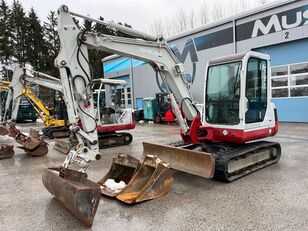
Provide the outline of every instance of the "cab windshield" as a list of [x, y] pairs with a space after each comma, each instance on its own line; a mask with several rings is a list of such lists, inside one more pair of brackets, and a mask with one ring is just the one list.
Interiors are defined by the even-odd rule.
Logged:
[[206, 107], [206, 121], [211, 124], [234, 125], [239, 124], [239, 110], [240, 88], [240, 76], [242, 64], [241, 62], [234, 62], [232, 63], [222, 64], [209, 67], [207, 79], [206, 94], [206, 99], [205, 103]]

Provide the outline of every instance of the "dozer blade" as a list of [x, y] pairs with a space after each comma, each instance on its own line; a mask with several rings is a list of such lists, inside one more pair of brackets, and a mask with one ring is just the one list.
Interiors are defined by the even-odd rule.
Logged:
[[11, 158], [14, 154], [14, 152], [13, 145], [9, 145], [4, 144], [0, 145], [0, 159]]
[[0, 135], [3, 136], [10, 134], [9, 133], [8, 129], [3, 125], [0, 125]]
[[91, 227], [94, 219], [101, 195], [100, 190], [100, 186], [96, 183], [92, 181], [87, 179], [87, 174], [72, 170], [68, 169], [60, 168], [55, 168], [53, 169], [45, 169], [42, 178], [43, 183], [46, 189], [65, 207], [75, 216], [80, 220], [87, 226]]
[[118, 154], [117, 158], [113, 158], [112, 166], [111, 167], [107, 174], [97, 183], [101, 185], [101, 193], [108, 196], [112, 197], [116, 197], [116, 196], [119, 192], [119, 190], [110, 188], [104, 183], [108, 180], [113, 180], [118, 183], [122, 181], [127, 185], [131, 180], [136, 171], [139, 167], [141, 162], [137, 159], [129, 155], [125, 154]]
[[168, 146], [164, 145], [160, 145], [151, 143], [143, 142], [144, 156], [149, 155], [155, 155], [166, 162], [170, 164], [170, 168], [189, 173], [195, 175], [207, 178], [211, 178], [214, 176], [215, 164], [215, 160], [213, 156], [209, 153], [196, 151], [182, 148]]
[[171, 170], [168, 168], [168, 164], [157, 157], [157, 156], [147, 155], [143, 163], [137, 171], [129, 183], [116, 197], [121, 201], [130, 204], [141, 202], [147, 200], [158, 198], [167, 193], [173, 182], [173, 178], [171, 174]]

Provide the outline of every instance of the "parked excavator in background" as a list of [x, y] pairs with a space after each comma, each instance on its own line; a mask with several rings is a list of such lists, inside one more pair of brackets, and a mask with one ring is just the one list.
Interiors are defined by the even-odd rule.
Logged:
[[[281, 151], [280, 144], [256, 140], [276, 135], [278, 128], [278, 124], [275, 106], [271, 103], [270, 84], [270, 59], [267, 55], [251, 52], [226, 57], [210, 61], [207, 69], [204, 90], [204, 112], [199, 111], [195, 102], [184, 79], [184, 68], [163, 38], [158, 38], [111, 22], [101, 21], [69, 11], [68, 6], [61, 6], [58, 10], [58, 30], [60, 41], [60, 51], [54, 64], [59, 68], [64, 95], [67, 102], [67, 107], [71, 130], [79, 144], [70, 150], [62, 166], [45, 170], [43, 176], [43, 184], [51, 194], [76, 216], [86, 224], [91, 227], [100, 198], [101, 192], [107, 195], [109, 191], [105, 177], [97, 184], [87, 178], [86, 172], [92, 160], [97, 160], [101, 158], [98, 146], [98, 139], [91, 86], [92, 79], [88, 59], [88, 49], [96, 49], [137, 59], [147, 62], [159, 71], [166, 86], [170, 89], [168, 98], [181, 129], [181, 134], [183, 142], [163, 145], [144, 143], [143, 165], [122, 156], [116, 158], [107, 177], [119, 182], [122, 178], [128, 184], [118, 192], [110, 193], [116, 198], [127, 203], [135, 203], [147, 199], [151, 199], [162, 195], [167, 192], [171, 185], [172, 181], [169, 175], [168, 167], [207, 178], [215, 177], [230, 182], [279, 161]], [[74, 22], [73, 16], [80, 17], [93, 22], [104, 25], [113, 30], [128, 34], [130, 38], [100, 34], [89, 31], [80, 31]], [[79, 127], [77, 118], [80, 119], [83, 128]], [[177, 101], [180, 103], [183, 114], [179, 109]], [[145, 166], [152, 166], [151, 170]]]
[[16, 115], [10, 112], [12, 107], [15, 112], [13, 113], [18, 113], [19, 108], [15, 109], [13, 105], [16, 105], [16, 101], [20, 101], [20, 97], [16, 98], [13, 96], [22, 96], [26, 97], [44, 123], [45, 127], [42, 130], [42, 134], [46, 137], [52, 138], [57, 137], [57, 138], [66, 137], [70, 135], [67, 121], [59, 117], [65, 117], [63, 111], [65, 108], [62, 102], [58, 100], [54, 107], [52, 111], [46, 107], [44, 102], [39, 98], [37, 94], [28, 84], [34, 84], [46, 87], [53, 90], [57, 91], [58, 93], [62, 91], [60, 80], [56, 78], [43, 73], [24, 68], [25, 67], [16, 66], [13, 75], [11, 83], [9, 85], [9, 92], [8, 96], [6, 100], [4, 118], [5, 122], [11, 113], [11, 120], [17, 120]]
[[[7, 98], [10, 99], [14, 99], [12, 105], [12, 111], [10, 120], [5, 120], [0, 126], [0, 135], [8, 135], [14, 138], [18, 143], [22, 145], [20, 148], [24, 150], [28, 153], [33, 156], [43, 156], [47, 154], [48, 150], [47, 143], [39, 137], [32, 137], [25, 134], [20, 131], [16, 126], [16, 121], [21, 98], [22, 94], [20, 94], [20, 91], [15, 92], [14, 89], [18, 89], [20, 83], [17, 77], [23, 74], [23, 69], [18, 69], [20, 70], [14, 72], [12, 82], [9, 84]], [[0, 159], [9, 158], [13, 156], [14, 154], [13, 146], [2, 144], [0, 151]], [[6, 102], [5, 108], [9, 108], [11, 106], [6, 103], [11, 104], [10, 100]], [[6, 114], [4, 114], [4, 118], [6, 118]]]
[[[70, 137], [69, 122], [66, 118], [67, 117], [66, 108], [64, 104], [63, 99], [61, 80], [41, 72], [36, 71], [17, 66], [14, 71], [14, 73], [22, 73], [21, 75], [13, 74], [13, 78], [11, 84], [8, 85], [9, 92], [13, 91], [15, 95], [23, 95], [29, 100], [40, 117], [43, 121], [45, 126], [41, 132], [43, 137], [54, 138]], [[118, 86], [122, 86], [124, 92], [120, 97], [119, 100], [124, 102], [122, 106], [112, 103], [110, 107], [102, 107], [100, 103], [107, 104], [101, 101], [97, 105], [97, 115], [95, 116], [97, 125], [97, 129], [99, 137], [99, 148], [105, 148], [113, 146], [126, 145], [130, 144], [132, 142], [133, 138], [131, 134], [126, 132], [119, 132], [121, 131], [133, 129], [135, 128], [135, 122], [132, 117], [132, 109], [128, 108], [127, 88], [126, 87], [127, 83], [125, 81], [106, 79], [99, 79], [93, 82], [93, 86], [98, 84], [97, 96], [100, 100], [102, 89], [106, 87], [112, 91], [116, 91]], [[57, 101], [58, 101], [53, 111], [50, 111], [40, 99], [37, 95], [37, 93], [28, 86], [30, 84], [34, 84], [54, 90], [58, 93]], [[4, 118], [7, 118], [11, 103], [19, 99], [13, 99], [13, 94], [7, 94], [11, 97], [7, 97], [5, 109]], [[65, 153], [68, 151], [63, 145], [62, 141], [57, 140], [56, 143], [57, 150]], [[124, 96], [122, 100], [122, 95]]]
[[[132, 109], [128, 105], [128, 101], [127, 82], [123, 80], [103, 79], [98, 80], [93, 80], [92, 82], [94, 85], [99, 84], [99, 88], [94, 92], [94, 97], [96, 94], [96, 100], [94, 99], [96, 103], [97, 121], [97, 129], [99, 141], [99, 147], [104, 148], [114, 146], [127, 145], [131, 143], [134, 137], [129, 133], [125, 132], [118, 132], [121, 131], [135, 129], [136, 123], [133, 119], [132, 113]], [[106, 94], [102, 94], [103, 90], [108, 91], [112, 95], [109, 106], [107, 103]]]

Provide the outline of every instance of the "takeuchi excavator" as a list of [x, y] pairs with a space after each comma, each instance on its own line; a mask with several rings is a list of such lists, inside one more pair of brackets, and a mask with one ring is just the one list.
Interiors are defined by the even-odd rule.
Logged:
[[16, 116], [18, 112], [18, 106], [16, 109], [15, 105], [19, 102], [22, 95], [26, 97], [44, 123], [45, 127], [42, 131], [43, 135], [50, 138], [56, 137], [58, 138], [65, 137], [69, 137], [69, 131], [67, 121], [61, 118], [61, 119], [50, 110], [49, 110], [38, 96], [36, 92], [30, 87], [27, 85], [33, 84], [46, 87], [50, 89], [54, 90], [58, 92], [62, 92], [62, 87], [59, 79], [46, 74], [25, 68], [17, 65], [14, 69], [12, 80], [9, 86], [8, 92], [9, 92], [8, 96], [6, 100], [4, 117], [4, 121], [7, 120], [9, 110], [11, 103], [13, 109], [11, 115], [11, 120], [16, 120]]
[[[18, 143], [23, 145], [19, 147], [24, 150], [28, 153], [33, 156], [45, 156], [48, 152], [48, 147], [46, 142], [39, 137], [33, 137], [25, 134], [20, 131], [16, 126], [16, 121], [19, 107], [22, 94], [17, 88], [15, 92], [13, 86], [19, 85], [19, 80], [18, 76], [22, 75], [22, 69], [13, 73], [13, 79], [10, 83], [6, 82], [8, 94], [7, 95], [7, 99], [14, 99], [12, 106], [11, 120], [7, 121], [5, 120], [6, 116], [5, 114], [3, 118], [4, 119], [4, 123], [0, 125], [0, 135], [8, 135], [14, 138]], [[4, 144], [2, 144], [0, 148], [0, 159], [9, 158], [14, 155], [14, 151], [13, 146]], [[11, 100], [7, 100], [5, 105], [6, 109], [10, 107]]]
[[[114, 197], [126, 203], [135, 203], [163, 195], [170, 188], [172, 181], [168, 173], [170, 168], [207, 178], [215, 177], [224, 181], [232, 181], [279, 161], [281, 149], [278, 143], [257, 140], [275, 135], [278, 130], [277, 112], [274, 105], [271, 101], [270, 86], [270, 56], [253, 52], [244, 53], [212, 60], [208, 64], [204, 87], [204, 99], [203, 110], [199, 110], [184, 79], [184, 68], [170, 48], [166, 40], [134, 30], [112, 22], [101, 21], [69, 11], [68, 7], [64, 5], [58, 9], [58, 30], [60, 41], [60, 51], [55, 61], [56, 65], [59, 69], [65, 98], [68, 102], [67, 107], [71, 129], [79, 144], [71, 149], [62, 166], [45, 170], [43, 176], [43, 182], [46, 188], [69, 210], [87, 225], [91, 227], [100, 198], [101, 193]], [[144, 143], [144, 154], [142, 163], [124, 155], [120, 155], [114, 159], [113, 166], [105, 177], [97, 183], [87, 179], [86, 171], [91, 161], [100, 159], [102, 155], [99, 151], [91, 84], [92, 79], [88, 59], [88, 49], [96, 49], [145, 61], [158, 71], [169, 90], [169, 100], [181, 129], [182, 142], [176, 142], [167, 145]], [[78, 27], [74, 22], [73, 15], [106, 26], [111, 29], [129, 35], [129, 38], [96, 33], [87, 30], [80, 31]], [[110, 190], [106, 181], [113, 179], [117, 182], [123, 180], [127, 185], [117, 192]], [[78, 125], [77, 116], [82, 121], [82, 128]], [[178, 101], [182, 111], [178, 109]], [[148, 165], [156, 168], [149, 169]]]
[[[61, 138], [70, 136], [69, 123], [68, 121], [58, 117], [56, 114], [51, 112], [44, 104], [37, 95], [38, 94], [27, 85], [32, 84], [46, 87], [59, 93], [59, 94], [63, 94], [62, 85], [60, 79], [46, 74], [19, 66], [15, 66], [11, 84], [7, 82], [7, 86], [9, 93], [6, 101], [4, 117], [6, 121], [10, 104], [15, 105], [21, 95], [25, 96], [33, 106], [37, 113], [43, 121], [45, 126], [40, 133], [45, 137], [51, 138]], [[97, 128], [99, 136], [99, 144], [100, 148], [104, 148], [113, 146], [126, 145], [130, 144], [133, 138], [130, 133], [120, 131], [133, 129], [136, 127], [132, 117], [132, 109], [128, 108], [127, 90], [125, 81], [104, 79], [98, 79], [93, 82], [92, 88], [95, 85], [99, 85], [98, 94], [99, 98], [103, 87], [110, 86], [115, 89], [118, 86], [123, 86], [124, 94], [124, 108], [114, 107], [115, 112], [101, 115], [101, 107], [100, 103], [97, 103], [97, 114], [95, 118], [97, 119]], [[16, 108], [11, 119], [16, 120], [15, 115], [19, 111]], [[19, 97], [14, 98], [10, 92], [14, 92], [14, 95]], [[61, 141], [58, 146], [63, 146]], [[61, 152], [66, 152], [65, 147]], [[58, 139], [56, 143], [57, 146]]]

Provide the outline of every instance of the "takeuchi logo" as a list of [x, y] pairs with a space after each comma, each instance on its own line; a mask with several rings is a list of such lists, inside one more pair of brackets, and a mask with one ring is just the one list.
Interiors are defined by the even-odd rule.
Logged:
[[267, 23], [263, 23], [262, 20], [256, 20], [254, 26], [251, 38], [253, 38], [261, 35], [259, 33], [262, 35], [266, 35], [270, 33], [272, 29], [274, 29], [276, 33], [277, 32], [290, 29], [301, 26], [302, 25], [308, 25], [308, 10], [304, 10], [306, 11], [299, 11], [295, 13], [295, 17], [295, 21], [290, 23], [288, 20], [289, 18], [294, 17], [294, 15], [284, 15], [280, 16], [276, 15], [272, 15]]

